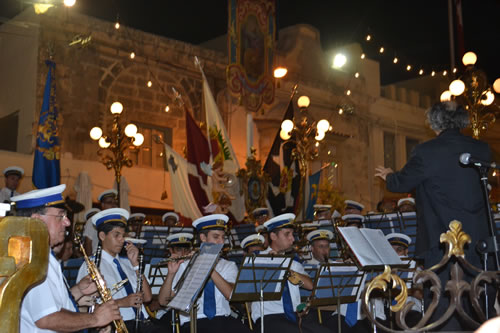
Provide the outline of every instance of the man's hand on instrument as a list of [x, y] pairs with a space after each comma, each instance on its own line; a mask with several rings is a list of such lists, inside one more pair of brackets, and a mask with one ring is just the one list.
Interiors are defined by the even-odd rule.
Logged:
[[92, 280], [89, 275], [87, 275], [77, 284], [70, 289], [71, 292], [73, 296], [77, 301], [83, 296], [87, 295], [91, 295], [97, 292], [97, 286]]
[[391, 168], [386, 168], [383, 166], [378, 166], [375, 168], [375, 172], [376, 171], [374, 176], [377, 177], [379, 177], [385, 181], [387, 175], [394, 172]]
[[112, 325], [107, 325], [106, 327], [100, 328], [98, 329], [98, 333], [112, 333]]
[[139, 264], [138, 259], [139, 251], [137, 247], [131, 243], [127, 242], [125, 246], [125, 248], [127, 252], [127, 256], [133, 266], [138, 266]]
[[137, 293], [131, 294], [121, 299], [120, 306], [123, 307], [133, 307], [140, 308], [143, 302], [143, 294], [144, 293], [141, 292]]
[[85, 306], [89, 307], [94, 305], [95, 303], [95, 298], [94, 296], [86, 295], [82, 297], [78, 300], [78, 305], [81, 306]]
[[117, 304], [113, 299], [101, 305], [97, 306], [95, 312], [92, 314], [93, 318], [92, 322], [94, 325], [94, 327], [104, 327], [112, 321], [116, 320], [120, 320], [121, 318], [120, 312]]

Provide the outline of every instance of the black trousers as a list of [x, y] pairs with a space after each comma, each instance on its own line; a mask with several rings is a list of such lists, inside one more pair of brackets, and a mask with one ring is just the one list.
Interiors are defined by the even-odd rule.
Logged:
[[[197, 320], [197, 333], [228, 333], [232, 332], [241, 333], [249, 333], [253, 332], [245, 325], [239, 320], [230, 316], [217, 316], [211, 319], [205, 318]], [[181, 328], [180, 333], [190, 333], [190, 322], [186, 322]]]
[[[264, 315], [264, 328], [265, 332], [274, 333], [285, 333], [293, 332], [300, 333], [298, 323], [299, 322], [295, 323], [290, 321], [286, 318], [284, 314], [273, 314], [269, 315]], [[302, 333], [316, 333], [331, 332], [327, 327], [320, 324], [317, 319], [317, 316], [313, 316], [311, 312], [309, 314], [303, 317], [301, 323]], [[260, 327], [261, 321], [259, 317], [255, 323], [254, 328], [254, 332], [260, 332]]]
[[123, 322], [125, 323], [125, 324], [129, 333], [164, 333], [165, 332], [165, 328], [160, 325], [159, 325], [151, 320], [144, 320], [139, 323], [139, 330], [140, 331], [136, 332], [135, 328], [136, 324], [135, 320], [128, 320]]

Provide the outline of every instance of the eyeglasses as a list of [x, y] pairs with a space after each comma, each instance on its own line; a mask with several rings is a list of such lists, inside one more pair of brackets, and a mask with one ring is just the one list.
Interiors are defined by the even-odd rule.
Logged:
[[61, 221], [66, 218], [68, 218], [67, 215], [67, 213], [66, 212], [61, 215], [46, 214], [42, 214], [45, 216], [49, 216], [57, 218], [60, 222]]

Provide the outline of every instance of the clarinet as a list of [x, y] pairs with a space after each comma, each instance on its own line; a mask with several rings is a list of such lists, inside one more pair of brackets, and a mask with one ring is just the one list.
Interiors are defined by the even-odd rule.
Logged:
[[[103, 303], [110, 301], [112, 298], [111, 291], [107, 287], [105, 281], [100, 272], [95, 265], [94, 262], [89, 259], [87, 255], [79, 237], [75, 234], [75, 240], [79, 245], [84, 258], [87, 265], [87, 269], [91, 278], [95, 282], [98, 291], [101, 297]], [[128, 333], [128, 331], [123, 320], [123, 319], [112, 321], [116, 329], [116, 333]]]
[[[136, 293], [138, 293], [142, 292], [143, 282], [143, 277], [144, 269], [143, 265], [144, 257], [142, 253], [140, 253], [139, 256], [139, 268], [138, 272], [139, 276], [137, 278], [137, 284]], [[139, 333], [140, 317], [142, 310], [142, 304], [141, 307], [137, 309], [136, 313], [135, 324], [135, 333]]]
[[[100, 242], [99, 243], [97, 247], [94, 260], [94, 264], [97, 269], [99, 269], [100, 265], [102, 250], [102, 246]], [[95, 310], [95, 304], [88, 308], [88, 313], [93, 313]]]

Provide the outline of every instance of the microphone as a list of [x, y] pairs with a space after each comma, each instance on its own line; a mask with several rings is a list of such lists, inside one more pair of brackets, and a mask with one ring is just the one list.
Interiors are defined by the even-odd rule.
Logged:
[[466, 165], [473, 164], [473, 165], [481, 167], [485, 167], [497, 169], [500, 169], [500, 165], [499, 167], [495, 162], [489, 162], [478, 159], [472, 157], [470, 153], [462, 153], [459, 159], [461, 164]]

